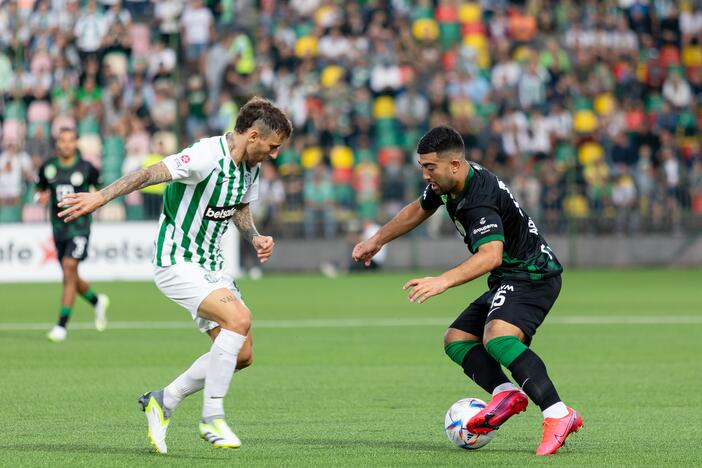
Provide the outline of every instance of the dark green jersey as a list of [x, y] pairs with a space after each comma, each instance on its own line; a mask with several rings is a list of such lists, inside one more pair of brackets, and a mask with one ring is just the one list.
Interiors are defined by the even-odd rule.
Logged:
[[101, 184], [99, 171], [90, 163], [76, 156], [74, 163], [69, 166], [64, 166], [60, 163], [59, 159], [55, 157], [45, 162], [38, 171], [36, 186], [38, 190], [50, 190], [50, 216], [55, 240], [63, 240], [81, 236], [89, 236], [90, 230], [91, 216], [83, 216], [67, 224], [57, 215], [61, 210], [56, 204], [67, 194], [81, 192], [87, 192], [91, 186], [97, 187]]
[[445, 204], [448, 213], [471, 253], [475, 253], [482, 244], [494, 240], [503, 241], [503, 264], [491, 272], [494, 277], [537, 280], [558, 275], [564, 270], [555, 255], [539, 232], [537, 227], [531, 219], [520, 207], [505, 184], [489, 171], [475, 163], [470, 162], [469, 172], [463, 191], [460, 196], [454, 199], [447, 195], [438, 195], [432, 190], [430, 184], [426, 187], [420, 201], [421, 207], [429, 212]]

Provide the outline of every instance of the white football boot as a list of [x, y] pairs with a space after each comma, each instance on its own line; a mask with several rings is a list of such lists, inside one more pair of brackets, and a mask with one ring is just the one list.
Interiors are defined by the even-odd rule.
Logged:
[[163, 390], [153, 392], [149, 392], [139, 397], [138, 402], [141, 408], [145, 413], [148, 425], [148, 437], [151, 444], [157, 452], [163, 454], [167, 453], [167, 446], [165, 440], [170, 419], [172, 412], [167, 410], [163, 404]]
[[233, 432], [223, 418], [215, 418], [213, 419], [205, 420], [199, 424], [199, 430], [201, 438], [211, 443], [216, 448], [231, 448], [235, 449], [241, 447], [241, 441]]
[[97, 331], [104, 331], [107, 326], [107, 319], [106, 315], [109, 305], [110, 301], [108, 296], [104, 294], [98, 294], [97, 298], [97, 302], [94, 307], [95, 321], [95, 327]]
[[66, 338], [67, 332], [66, 328], [59, 325], [55, 325], [48, 333], [47, 336], [48, 340], [52, 342], [57, 343], [63, 342]]

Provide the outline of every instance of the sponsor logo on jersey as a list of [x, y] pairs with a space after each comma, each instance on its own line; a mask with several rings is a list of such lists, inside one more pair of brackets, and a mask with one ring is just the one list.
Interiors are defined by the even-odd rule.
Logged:
[[236, 210], [234, 205], [230, 206], [221, 207], [213, 206], [207, 206], [204, 214], [204, 218], [213, 221], [225, 220], [231, 218]]
[[490, 223], [492, 224], [487, 224], [483, 226], [481, 226], [477, 228], [472, 231], [473, 235], [477, 235], [476, 234], [480, 235], [484, 234], [488, 232], [492, 229], [497, 229], [498, 225], [494, 223]]
[[55, 178], [57, 174], [57, 170], [55, 166], [51, 164], [50, 164], [45, 167], [44, 172], [46, 179], [50, 180]]
[[84, 181], [84, 177], [82, 173], [78, 172], [73, 172], [70, 177], [70, 181], [73, 186], [78, 186], [82, 185]]

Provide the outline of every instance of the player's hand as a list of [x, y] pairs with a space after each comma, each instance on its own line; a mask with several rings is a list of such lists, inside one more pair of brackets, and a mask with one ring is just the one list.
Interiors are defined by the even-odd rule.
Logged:
[[412, 279], [407, 282], [403, 287], [403, 290], [411, 289], [408, 299], [412, 302], [422, 303], [431, 297], [441, 294], [449, 288], [449, 282], [440, 276], [438, 277], [428, 277]]
[[258, 235], [253, 237], [252, 243], [256, 251], [258, 257], [261, 263], [266, 263], [271, 256], [273, 252], [274, 244], [273, 238], [269, 236]]
[[354, 248], [352, 252], [352, 256], [353, 260], [358, 261], [363, 261], [366, 266], [370, 266], [372, 257], [377, 254], [382, 247], [382, 245], [376, 241], [372, 236], [371, 238], [357, 244]]
[[102, 195], [98, 192], [92, 192], [90, 193], [80, 193], [66, 194], [58, 204], [59, 208], [66, 208], [57, 214], [59, 218], [65, 218], [64, 222], [68, 223], [80, 217], [91, 213], [101, 206], [105, 203]]

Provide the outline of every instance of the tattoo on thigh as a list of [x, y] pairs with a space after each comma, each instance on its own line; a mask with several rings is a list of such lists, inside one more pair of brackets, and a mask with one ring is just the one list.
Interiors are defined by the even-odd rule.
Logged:
[[232, 294], [219, 299], [220, 302], [225, 303], [230, 303], [235, 301], [235, 299]]

